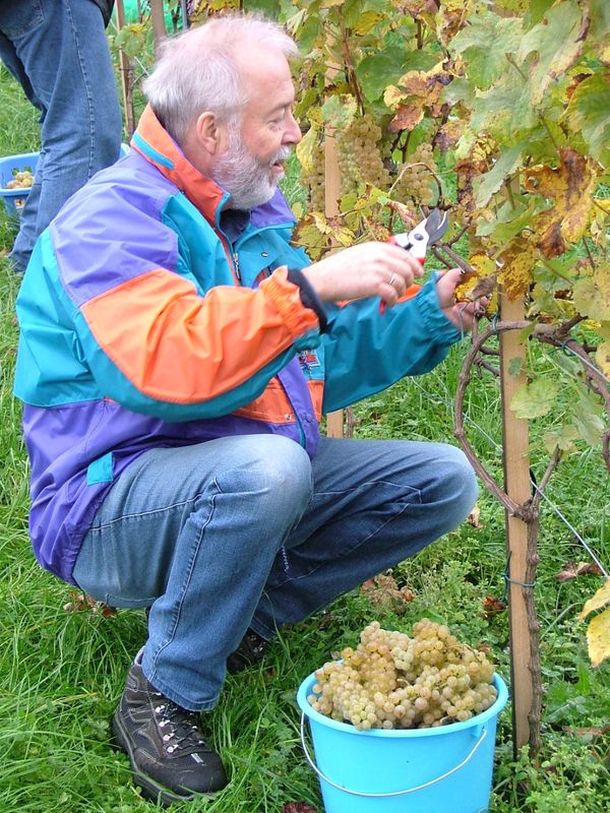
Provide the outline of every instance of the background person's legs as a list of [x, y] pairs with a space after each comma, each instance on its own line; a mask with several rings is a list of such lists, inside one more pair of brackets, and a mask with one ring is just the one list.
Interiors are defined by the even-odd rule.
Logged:
[[0, 57], [21, 85], [29, 99], [41, 112], [41, 150], [33, 187], [22, 212], [19, 232], [10, 256], [16, 271], [24, 272], [36, 239], [57, 213], [65, 201], [96, 172], [117, 160], [120, 148], [121, 132], [121, 115], [113, 69], [101, 12], [93, 0], [24, 0], [18, 3], [0, 2]]

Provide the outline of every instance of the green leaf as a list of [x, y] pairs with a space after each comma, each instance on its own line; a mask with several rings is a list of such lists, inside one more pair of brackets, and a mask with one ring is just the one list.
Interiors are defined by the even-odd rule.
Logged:
[[367, 100], [374, 101], [382, 97], [386, 87], [396, 81], [404, 72], [402, 67], [404, 56], [404, 47], [386, 49], [375, 54], [365, 57], [355, 68], [356, 75]]
[[518, 388], [511, 402], [510, 407], [516, 413], [517, 417], [526, 420], [546, 415], [550, 411], [554, 404], [558, 393], [558, 387], [556, 383], [537, 379], [529, 384], [525, 384]]
[[530, 57], [527, 69], [532, 103], [537, 106], [542, 101], [551, 82], [566, 72], [575, 62], [583, 47], [582, 41], [579, 37], [582, 23], [582, 12], [574, 0], [566, 0], [554, 6], [548, 11], [543, 20], [526, 33], [522, 39], [517, 54], [517, 60], [523, 64]]
[[486, 91], [477, 91], [473, 101], [470, 128], [475, 132], [489, 132], [501, 143], [506, 143], [507, 139], [521, 138], [538, 125], [538, 113], [532, 108], [528, 84], [514, 71], [506, 75], [501, 82]]
[[481, 176], [477, 181], [475, 187], [475, 204], [480, 208], [485, 206], [493, 195], [500, 189], [506, 178], [510, 176], [521, 164], [521, 156], [523, 145], [519, 144], [503, 151], [490, 171]]
[[574, 453], [577, 449], [574, 442], [578, 437], [578, 432], [573, 425], [562, 426], [559, 430], [545, 433], [543, 438], [546, 450], [551, 454], [558, 448], [563, 452], [567, 454]]
[[584, 278], [576, 281], [573, 288], [573, 299], [575, 307], [580, 314], [596, 321], [610, 321], [610, 303], [600, 290], [600, 287], [593, 278]]
[[506, 71], [510, 69], [506, 54], [517, 50], [522, 33], [521, 21], [514, 17], [503, 18], [489, 12], [483, 11], [468, 18], [469, 25], [462, 29], [451, 41], [450, 50], [459, 54], [463, 54], [467, 64], [467, 74], [476, 87], [487, 89]]
[[610, 77], [601, 73], [596, 73], [579, 84], [574, 91], [566, 112], [566, 119], [574, 132], [581, 132], [588, 146], [592, 156], [605, 166], [610, 168]]
[[354, 97], [348, 94], [337, 94], [329, 97], [322, 106], [322, 111], [323, 121], [329, 124], [334, 128], [339, 129], [344, 129], [349, 125], [357, 111], [357, 103]]
[[599, 405], [588, 392], [583, 392], [574, 409], [573, 419], [573, 423], [582, 439], [586, 441], [592, 447], [598, 446], [605, 428], [604, 423], [599, 414]]

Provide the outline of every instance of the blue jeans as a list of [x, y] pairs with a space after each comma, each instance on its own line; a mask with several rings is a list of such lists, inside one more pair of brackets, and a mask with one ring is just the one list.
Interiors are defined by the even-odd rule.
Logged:
[[410, 556], [460, 523], [470, 511], [478, 494], [474, 474], [462, 451], [450, 445], [402, 441], [371, 441], [323, 438], [313, 463], [297, 443], [271, 434], [223, 438], [188, 447], [155, 449], [144, 453], [117, 480], [100, 508], [78, 556], [74, 573], [75, 580], [85, 592], [116, 607], [150, 606], [149, 633], [141, 661], [145, 675], [158, 690], [185, 708], [201, 711], [215, 706], [224, 680], [226, 658], [238, 645], [249, 626], [267, 640], [284, 624], [298, 622], [352, 588]]
[[118, 160], [121, 139], [121, 114], [114, 75], [101, 11], [92, 0], [0, 0], [0, 58], [22, 87], [29, 100], [41, 113], [41, 149], [33, 186], [22, 212], [19, 231], [10, 256], [15, 272], [24, 271], [38, 236], [56, 215], [64, 202], [96, 172]]

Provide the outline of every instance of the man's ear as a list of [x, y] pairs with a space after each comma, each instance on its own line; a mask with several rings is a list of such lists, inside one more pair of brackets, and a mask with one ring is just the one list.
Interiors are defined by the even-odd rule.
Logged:
[[224, 150], [226, 134], [224, 125], [220, 124], [215, 113], [208, 111], [199, 115], [196, 121], [195, 128], [195, 133], [197, 141], [202, 148], [210, 155], [214, 155]]

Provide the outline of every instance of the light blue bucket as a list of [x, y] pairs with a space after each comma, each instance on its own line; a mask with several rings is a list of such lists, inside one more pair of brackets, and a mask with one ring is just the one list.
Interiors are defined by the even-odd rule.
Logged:
[[[483, 813], [488, 810], [491, 787], [497, 718], [509, 699], [504, 680], [496, 674], [493, 681], [499, 695], [490, 708], [467, 721], [434, 728], [403, 730], [378, 729], [359, 731], [350, 724], [338, 722], [314, 710], [306, 698], [312, 694], [316, 678], [312, 673], [300, 686], [296, 699], [301, 710], [301, 738], [307, 760], [319, 777], [326, 813]], [[314, 748], [315, 762], [309, 752], [305, 738], [305, 717], [308, 718]]]

